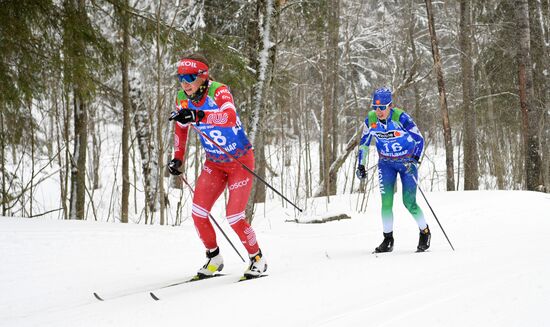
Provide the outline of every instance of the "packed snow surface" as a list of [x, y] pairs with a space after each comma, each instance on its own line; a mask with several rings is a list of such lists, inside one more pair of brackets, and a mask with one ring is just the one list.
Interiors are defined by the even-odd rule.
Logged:
[[[269, 264], [268, 277], [241, 283], [236, 283], [246, 266], [218, 232], [218, 239], [225, 261], [224, 277], [156, 290], [159, 301], [155, 301], [148, 295], [150, 290], [191, 277], [204, 262], [204, 251], [189, 218], [180, 226], [152, 226], [85, 221], [66, 221], [43, 219], [0, 218], [0, 326], [263, 326], [549, 326], [550, 286], [550, 195], [523, 191], [471, 191], [467, 192], [427, 192], [427, 198], [457, 251], [453, 251], [420, 194], [418, 199], [432, 231], [432, 245], [427, 253], [415, 253], [419, 231], [396, 193], [394, 230], [395, 246], [392, 253], [375, 255], [371, 253], [382, 239], [379, 198], [371, 198], [366, 212], [356, 212], [358, 195], [339, 196], [308, 203], [306, 214], [300, 215], [274, 201], [260, 208], [253, 223], [261, 246]], [[346, 213], [353, 218], [322, 224], [301, 224], [302, 217], [323, 218], [327, 212]], [[244, 257], [246, 252], [223, 218], [223, 207], [213, 213]], [[92, 297], [95, 291], [106, 299], [103, 303]]]

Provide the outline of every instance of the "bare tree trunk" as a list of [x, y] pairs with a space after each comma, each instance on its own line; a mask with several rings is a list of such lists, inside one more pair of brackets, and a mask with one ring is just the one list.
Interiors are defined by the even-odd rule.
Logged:
[[77, 85], [74, 89], [74, 97], [73, 101], [75, 114], [74, 115], [74, 146], [71, 161], [71, 185], [70, 208], [70, 219], [85, 219], [85, 189], [86, 161], [87, 129], [87, 105]]
[[121, 206], [121, 223], [128, 223], [128, 213], [130, 188], [129, 173], [129, 134], [131, 126], [130, 123], [130, 115], [131, 107], [129, 93], [129, 79], [128, 75], [130, 55], [129, 24], [129, 16], [127, 10], [129, 3], [127, 0], [122, 3], [123, 8], [121, 8], [119, 13], [121, 21], [122, 44], [121, 61], [122, 87], [122, 109], [123, 113], [122, 130], [122, 183]]
[[[298, 141], [298, 153], [297, 158], [298, 156], [298, 160], [297, 175], [298, 173], [297, 180], [295, 190], [295, 197], [294, 195], [295, 200], [299, 199], [300, 195], [300, 190], [302, 187], [301, 178], [302, 162], [302, 158], [304, 157], [301, 152], [302, 148], [303, 141], [302, 140], [302, 133], [297, 133]], [[297, 117], [297, 121], [301, 118]]]
[[515, 5], [515, 10], [517, 29], [517, 56], [518, 64], [520, 104], [522, 115], [523, 144], [525, 156], [524, 160], [525, 166], [526, 185], [528, 190], [538, 190], [542, 187], [541, 174], [541, 161], [539, 153], [539, 125], [540, 118], [537, 112], [536, 107], [532, 102], [534, 98], [533, 75], [531, 58], [529, 16], [529, 8], [527, 0], [516, 0]]
[[322, 75], [323, 95], [323, 106], [321, 116], [321, 125], [320, 166], [321, 172], [320, 177], [323, 182], [323, 195], [327, 196], [336, 194], [337, 182], [337, 171], [331, 174], [330, 169], [331, 165], [336, 159], [338, 148], [338, 141], [337, 134], [338, 128], [337, 113], [339, 109], [337, 100], [338, 96], [338, 65], [339, 51], [338, 47], [339, 37], [339, 0], [332, 0], [327, 3], [326, 10], [328, 30], [326, 45], [325, 71]]
[[550, 67], [550, 42], [546, 31], [548, 23], [544, 19], [550, 19], [549, 15], [544, 15], [541, 2], [540, 0], [529, 0], [530, 24], [531, 53], [534, 66], [539, 69], [533, 69], [533, 79], [535, 99], [534, 103], [537, 119], [539, 122], [539, 147], [542, 146], [541, 157], [541, 165], [545, 165], [541, 169], [541, 190], [550, 191], [550, 176], [548, 176], [548, 169], [549, 165], [543, 164], [548, 162], [548, 146], [543, 146], [547, 144], [546, 136], [550, 134], [550, 127], [547, 120], [548, 113], [546, 109], [549, 105], [550, 99], [550, 83], [549, 79]]
[[[7, 205], [6, 176], [7, 172], [5, 168], [5, 144], [6, 146], [5, 137], [6, 133], [0, 133], [0, 172], [2, 176], [2, 187], [1, 191], [2, 205], [2, 216], [6, 216], [7, 210], [6, 203]], [[4, 126], [4, 107], [0, 112], [0, 130], [5, 131], [6, 130]]]
[[[420, 65], [420, 60], [418, 56], [416, 48], [416, 44], [414, 36], [415, 27], [416, 23], [416, 18], [414, 12], [415, 0], [410, 0], [409, 5], [410, 19], [408, 29], [408, 36], [413, 62], [410, 75], [415, 76]], [[415, 102], [414, 115], [415, 120], [420, 130], [426, 130], [424, 124], [425, 124], [422, 116], [420, 101], [420, 93], [419, 88], [417, 83], [413, 83], [414, 98]]]
[[331, 5], [329, 11], [329, 19], [330, 33], [329, 37], [330, 61], [329, 61], [331, 76], [331, 99], [330, 103], [331, 115], [331, 128], [332, 150], [330, 153], [330, 166], [328, 172], [328, 184], [326, 188], [331, 196], [337, 194], [337, 174], [340, 167], [336, 169], [331, 169], [337, 158], [338, 152], [338, 131], [340, 130], [339, 126], [338, 113], [340, 110], [340, 106], [338, 101], [339, 95], [339, 57], [340, 53], [339, 48], [339, 30], [340, 24], [339, 20], [340, 12], [340, 0], [331, 0]]
[[101, 142], [99, 133], [96, 128], [97, 120], [97, 110], [90, 110], [89, 121], [88, 127], [92, 138], [91, 161], [90, 171], [92, 178], [92, 189], [98, 189], [100, 180], [99, 176], [100, 162], [101, 146]]
[[304, 154], [305, 158], [304, 167], [304, 175], [306, 194], [305, 192], [305, 197], [308, 198], [312, 195], [312, 185], [311, 168], [310, 131], [309, 121], [307, 118], [308, 112], [309, 111], [305, 110], [306, 106], [306, 98], [305, 93], [303, 89], [298, 89], [299, 113], [300, 120], [300, 124], [305, 127], [304, 140]]
[[[254, 147], [255, 159], [255, 171], [261, 178], [265, 179], [266, 173], [265, 151], [264, 142], [265, 144], [264, 133], [260, 133], [265, 114], [267, 101], [266, 96], [271, 80], [272, 70], [274, 66], [275, 54], [276, 50], [271, 42], [272, 36], [271, 34], [272, 30], [278, 28], [273, 26], [274, 13], [278, 10], [278, 1], [275, 5], [272, 0], [260, 0], [256, 2], [256, 17], [258, 17], [256, 28], [251, 28], [254, 32], [249, 41], [257, 52], [249, 54], [256, 70], [256, 80], [252, 102], [252, 110], [249, 120], [248, 134], [250, 141]], [[254, 214], [254, 203], [265, 202], [266, 194], [265, 186], [262, 182], [255, 181], [247, 206], [246, 213], [247, 221], [252, 222]]]
[[[55, 110], [56, 116], [62, 118], [56, 123], [57, 133], [57, 143], [58, 151], [60, 151], [58, 162], [60, 168], [59, 172], [60, 182], [60, 200], [63, 210], [63, 219], [69, 219], [69, 210], [67, 206], [68, 192], [68, 177], [69, 161], [68, 138], [69, 136], [68, 127], [70, 119], [68, 118], [70, 111], [67, 102], [62, 100], [66, 97], [66, 92], [62, 90], [61, 102], [63, 105], [63, 109], [61, 113], [59, 110], [59, 103], [58, 99], [55, 99]], [[63, 152], [64, 156], [61, 155], [61, 149], [64, 148]], [[59, 124], [63, 124], [61, 129]]]
[[[487, 97], [487, 110], [486, 110], [488, 121], [487, 119], [488, 131], [483, 131], [482, 138], [486, 140], [490, 138], [482, 147], [490, 149], [490, 159], [488, 160], [488, 164], [492, 173], [496, 177], [497, 189], [501, 190], [505, 188], [505, 184], [504, 155], [507, 151], [503, 151], [503, 144], [506, 140], [502, 131], [502, 127], [498, 123], [498, 119], [496, 118], [494, 101], [492, 97]], [[492, 90], [486, 70], [485, 66], [480, 66], [480, 74], [483, 80], [488, 87], [488, 94], [493, 94]], [[494, 134], [494, 136], [487, 137], [487, 134]]]
[[479, 178], [478, 167], [477, 138], [476, 139], [477, 123], [477, 116], [473, 101], [474, 95], [474, 87], [472, 45], [471, 17], [470, 0], [460, 0], [460, 40], [461, 56], [462, 78], [463, 104], [463, 111], [464, 119], [463, 123], [464, 171], [464, 190], [476, 190], [479, 188], [478, 179]]
[[[64, 37], [68, 48], [66, 59], [71, 68], [74, 115], [74, 144], [72, 156], [70, 161], [71, 165], [71, 187], [69, 219], [85, 219], [86, 170], [86, 164], [88, 125], [88, 113], [89, 91], [85, 85], [87, 76], [85, 52], [85, 42], [83, 34], [76, 27], [69, 24]], [[85, 0], [70, 0], [65, 3], [70, 22], [80, 22], [85, 25], [88, 19], [86, 15]]]
[[[31, 175], [29, 183], [30, 183], [29, 188], [29, 194], [30, 198], [29, 205], [29, 213], [28, 217], [33, 217], [34, 189], [35, 164], [35, 129], [31, 127], [30, 131], [31, 145]], [[30, 98], [28, 102], [29, 112], [32, 112], [32, 101]]]
[[[279, 112], [280, 124], [281, 127], [280, 132], [280, 145], [282, 146], [280, 159], [281, 161], [281, 169], [279, 174], [281, 187], [279, 191], [284, 194], [285, 184], [284, 185], [285, 179], [285, 172], [287, 165], [287, 159], [289, 162], [289, 156], [290, 152], [287, 153], [288, 146], [287, 141], [285, 137], [285, 116], [284, 111], [285, 105], [284, 103], [280, 105], [274, 104], [274, 109]], [[282, 206], [284, 206], [284, 202], [282, 198], [281, 199]], [[279, 109], [281, 110], [276, 110]]]
[[69, 89], [64, 91], [64, 100], [63, 109], [64, 117], [63, 128], [63, 132], [65, 151], [65, 165], [61, 167], [66, 167], [64, 170], [64, 193], [64, 200], [66, 203], [65, 208], [66, 206], [65, 218], [70, 220], [70, 171], [72, 166], [71, 164], [70, 141], [70, 137], [71, 123], [73, 120], [73, 111], [71, 110], [70, 99], [70, 95], [71, 93]]
[[447, 178], [447, 191], [455, 190], [453, 151], [452, 136], [447, 105], [446, 93], [441, 60], [435, 28], [432, 4], [431, 0], [425, 0], [428, 19], [428, 23], [431, 39], [431, 45], [434, 64], [435, 73], [436, 71], [438, 87], [440, 108], [441, 112], [445, 144], [446, 156]]
[[159, 169], [158, 188], [160, 203], [160, 225], [165, 225], [165, 203], [164, 180], [162, 172], [164, 168], [164, 148], [163, 135], [162, 131], [164, 127], [165, 116], [163, 116], [161, 92], [160, 88], [161, 86], [162, 65], [160, 45], [161, 43], [160, 27], [161, 17], [160, 11], [162, 7], [162, 0], [158, 2], [157, 15], [156, 47], [157, 63], [157, 99], [156, 103], [157, 119], [157, 127], [156, 132], [158, 148], [158, 159]]
[[142, 98], [141, 85], [140, 81], [135, 77], [131, 82], [130, 95], [134, 117], [134, 127], [136, 131], [136, 135], [142, 164], [142, 169], [145, 198], [149, 212], [155, 212], [157, 209], [158, 197], [157, 187], [158, 183], [157, 178], [162, 177], [157, 175], [159, 170], [155, 155], [157, 151], [152, 135], [150, 116], [146, 106]]

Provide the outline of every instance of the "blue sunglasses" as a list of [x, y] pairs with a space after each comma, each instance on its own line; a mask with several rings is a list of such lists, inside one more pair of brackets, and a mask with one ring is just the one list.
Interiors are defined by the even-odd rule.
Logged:
[[384, 111], [388, 108], [389, 104], [385, 105], [372, 105], [372, 108], [375, 110], [379, 110]]
[[178, 78], [180, 82], [181, 83], [185, 82], [187, 83], [191, 83], [195, 81], [197, 79], [198, 75], [196, 74], [180, 74], [179, 73]]

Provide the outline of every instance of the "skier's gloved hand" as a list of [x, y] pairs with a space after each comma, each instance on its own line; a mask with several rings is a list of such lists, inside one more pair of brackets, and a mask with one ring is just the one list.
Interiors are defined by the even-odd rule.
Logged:
[[408, 161], [404, 163], [404, 164], [406, 168], [406, 173], [409, 174], [413, 174], [417, 172], [420, 164], [419, 159], [417, 156], [414, 156]]
[[169, 162], [168, 167], [168, 169], [171, 175], [181, 175], [182, 173], [179, 169], [182, 165], [182, 161], [177, 159], [173, 159]]
[[367, 176], [366, 172], [365, 167], [364, 165], [358, 165], [356, 172], [356, 176], [360, 179], [365, 179]]
[[205, 115], [204, 111], [200, 110], [182, 109], [177, 112], [173, 112], [169, 120], [175, 120], [183, 124], [186, 124], [192, 122], [199, 122], [203, 119]]

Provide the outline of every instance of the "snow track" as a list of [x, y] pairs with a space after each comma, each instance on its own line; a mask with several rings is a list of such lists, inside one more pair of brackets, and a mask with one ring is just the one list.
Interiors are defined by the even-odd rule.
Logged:
[[[353, 219], [323, 224], [284, 223], [280, 217], [289, 216], [287, 209], [268, 207], [269, 217], [258, 217], [254, 222], [260, 244], [269, 263], [268, 277], [243, 283], [236, 282], [246, 267], [229, 246], [219, 239], [225, 261], [224, 277], [155, 290], [161, 301], [153, 301], [148, 293], [150, 289], [183, 280], [193, 274], [204, 261], [204, 252], [190, 221], [179, 227], [128, 225], [107, 223], [0, 218], [0, 326], [151, 326], [198, 325], [207, 318], [225, 326], [243, 325], [248, 321], [259, 321], [265, 326], [548, 326], [547, 309], [550, 305], [550, 199], [547, 194], [511, 191], [427, 193], [456, 250], [452, 251], [432, 217], [425, 211], [433, 234], [430, 252], [414, 253], [418, 239], [418, 230], [398, 199], [395, 200], [395, 252], [376, 255], [370, 254], [383, 237], [376, 198], [366, 213], [351, 213]], [[93, 291], [107, 297], [128, 292], [139, 292], [101, 302], [92, 297]], [[331, 200], [332, 206], [355, 202], [348, 195]], [[230, 231], [225, 221], [221, 226]]]

